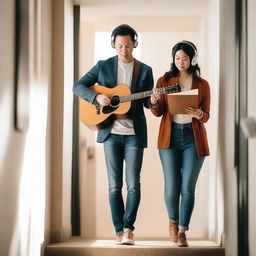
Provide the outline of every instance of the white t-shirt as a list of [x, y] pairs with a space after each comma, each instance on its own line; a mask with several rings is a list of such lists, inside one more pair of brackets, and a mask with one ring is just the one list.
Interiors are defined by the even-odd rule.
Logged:
[[[188, 114], [176, 114], [172, 116], [172, 120], [173, 122], [182, 124], [191, 123], [192, 121], [192, 116]], [[181, 91], [186, 91], [191, 90], [192, 86], [192, 76], [190, 75], [187, 79], [184, 85], [185, 86], [181, 86]]]
[[[117, 84], [124, 84], [128, 85], [129, 88], [131, 88], [132, 77], [133, 73], [134, 63], [134, 59], [132, 62], [128, 63], [123, 63], [119, 61], [118, 62], [117, 80]], [[133, 126], [133, 120], [131, 119], [119, 119], [115, 120], [112, 128], [111, 133], [123, 135], [133, 135], [135, 134]]]

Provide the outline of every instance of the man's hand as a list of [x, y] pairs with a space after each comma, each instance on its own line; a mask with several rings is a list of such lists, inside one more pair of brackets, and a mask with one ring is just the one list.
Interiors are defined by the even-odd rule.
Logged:
[[98, 94], [96, 97], [96, 99], [100, 105], [105, 106], [109, 105], [111, 102], [108, 96], [104, 94]]

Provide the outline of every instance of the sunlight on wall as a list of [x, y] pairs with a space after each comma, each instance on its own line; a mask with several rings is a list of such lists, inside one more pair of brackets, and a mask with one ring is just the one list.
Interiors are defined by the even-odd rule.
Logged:
[[94, 63], [96, 64], [99, 60], [103, 60], [111, 57], [115, 55], [116, 55], [116, 51], [111, 46], [111, 32], [96, 32], [95, 34], [95, 38], [94, 43], [95, 41], [94, 50]]
[[36, 90], [35, 92], [32, 85], [30, 96], [30, 114], [29, 129], [27, 134], [24, 159], [21, 178], [19, 203], [19, 207], [17, 219], [16, 230], [14, 230], [9, 256], [40, 256], [41, 245], [44, 240], [44, 226], [45, 204], [45, 148], [46, 126], [47, 103], [42, 96], [45, 92], [41, 92], [38, 85], [35, 86]]
[[[8, 144], [9, 134], [8, 134], [4, 131], [7, 131], [11, 129], [9, 126], [10, 126], [9, 122], [4, 121], [6, 122], [1, 122], [0, 132], [1, 136], [0, 158], [0, 163], [4, 163], [5, 161], [5, 152]], [[9, 104], [10, 99], [8, 96], [8, 92], [7, 90], [3, 90], [1, 91], [0, 110], [0, 115], [2, 118], [3, 116], [5, 120], [7, 119], [6, 114], [7, 113], [8, 113], [10, 105]], [[10, 82], [9, 81], [7, 82], [6, 80], [6, 83], [1, 84], [2, 88], [6, 88], [9, 86]], [[4, 172], [4, 168], [0, 168], [0, 177], [3, 172]]]

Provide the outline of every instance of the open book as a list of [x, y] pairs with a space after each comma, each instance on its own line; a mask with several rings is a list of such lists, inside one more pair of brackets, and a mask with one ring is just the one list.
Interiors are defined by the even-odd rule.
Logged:
[[198, 107], [198, 89], [194, 89], [192, 90], [186, 91], [177, 93], [169, 94], [167, 96], [169, 112], [172, 114], [186, 114], [185, 109], [187, 107], [199, 108]]

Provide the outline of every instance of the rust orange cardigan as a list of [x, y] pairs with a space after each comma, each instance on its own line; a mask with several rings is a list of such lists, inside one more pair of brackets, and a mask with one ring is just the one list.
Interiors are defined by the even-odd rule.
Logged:
[[[197, 155], [200, 157], [209, 155], [209, 149], [206, 130], [204, 125], [208, 120], [210, 116], [209, 112], [210, 110], [210, 90], [209, 85], [207, 81], [202, 78], [200, 82], [193, 79], [192, 82], [192, 89], [198, 89], [199, 93], [198, 98], [199, 107], [203, 112], [203, 116], [201, 120], [194, 118], [192, 120], [192, 125], [195, 141], [197, 151]], [[158, 101], [158, 106], [155, 108], [150, 108], [153, 114], [158, 117], [162, 116], [162, 119], [160, 125], [158, 137], [158, 149], [162, 149], [170, 147], [171, 133], [171, 116], [168, 110], [167, 99], [167, 95], [161, 95]], [[167, 81], [164, 80], [164, 77], [160, 77], [157, 82], [157, 88], [167, 87], [168, 86], [175, 85], [179, 82], [177, 77], [173, 77]]]

